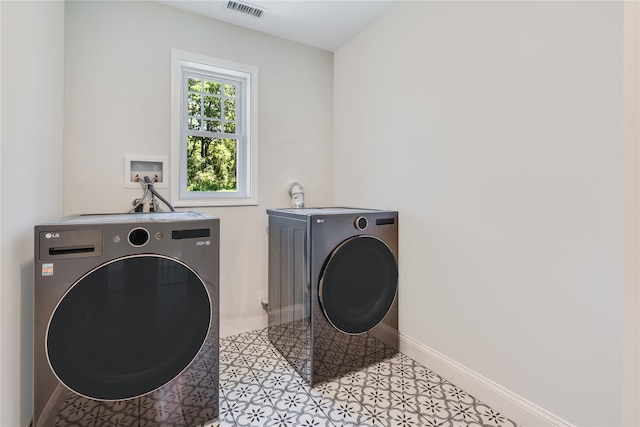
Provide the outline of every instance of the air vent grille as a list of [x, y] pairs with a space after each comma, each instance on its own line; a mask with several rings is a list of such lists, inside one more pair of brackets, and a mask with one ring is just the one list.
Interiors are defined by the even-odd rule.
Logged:
[[256, 17], [260, 17], [264, 14], [264, 10], [258, 8], [250, 5], [233, 1], [227, 1], [227, 8], [240, 12], [252, 15]]

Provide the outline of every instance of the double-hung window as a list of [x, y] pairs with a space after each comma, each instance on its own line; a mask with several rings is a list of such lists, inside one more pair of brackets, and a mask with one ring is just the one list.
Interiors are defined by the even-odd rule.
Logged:
[[257, 68], [255, 67], [172, 49], [172, 201], [175, 206], [205, 206], [257, 204]]

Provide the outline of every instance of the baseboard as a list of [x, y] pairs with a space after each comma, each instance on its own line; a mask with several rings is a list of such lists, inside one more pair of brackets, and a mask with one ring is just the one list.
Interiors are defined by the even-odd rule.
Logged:
[[262, 313], [252, 316], [239, 316], [235, 318], [227, 317], [220, 317], [220, 338], [224, 338], [226, 337], [260, 329], [264, 329], [267, 325], [267, 313]]
[[505, 388], [429, 347], [406, 335], [400, 333], [400, 351], [464, 390], [509, 418], [521, 426], [547, 426], [574, 427], [574, 425]]
[[371, 335], [381, 341], [388, 346], [398, 350], [398, 331], [395, 329], [388, 326], [383, 323], [381, 323], [371, 330], [369, 332]]

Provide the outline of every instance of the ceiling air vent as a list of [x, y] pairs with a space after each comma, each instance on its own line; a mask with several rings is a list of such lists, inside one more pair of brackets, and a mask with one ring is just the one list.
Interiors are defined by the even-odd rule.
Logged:
[[227, 8], [240, 12], [255, 16], [256, 17], [261, 17], [265, 11], [258, 8], [247, 4], [233, 1], [227, 1]]

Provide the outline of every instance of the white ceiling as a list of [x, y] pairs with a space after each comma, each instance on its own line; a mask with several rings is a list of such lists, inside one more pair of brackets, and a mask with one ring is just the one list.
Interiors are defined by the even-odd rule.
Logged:
[[330, 51], [335, 51], [392, 8], [397, 0], [286, 0], [274, 1], [268, 0], [234, 1], [262, 9], [265, 13], [259, 18], [227, 8], [227, 0], [156, 0], [163, 4], [201, 15], [319, 48]]

